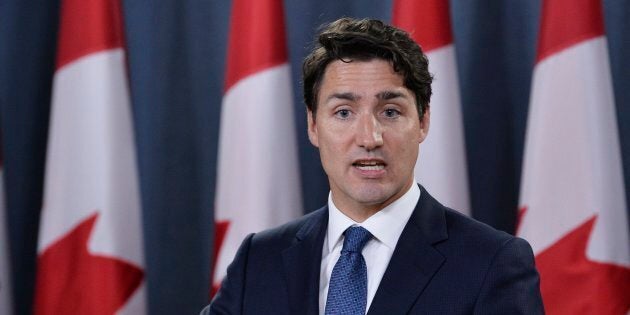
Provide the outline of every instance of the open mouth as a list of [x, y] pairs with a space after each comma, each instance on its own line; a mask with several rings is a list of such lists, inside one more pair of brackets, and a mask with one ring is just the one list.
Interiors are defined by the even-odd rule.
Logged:
[[355, 161], [352, 165], [360, 170], [365, 171], [377, 171], [384, 170], [386, 165], [383, 161], [379, 160], [357, 160], [359, 161]]

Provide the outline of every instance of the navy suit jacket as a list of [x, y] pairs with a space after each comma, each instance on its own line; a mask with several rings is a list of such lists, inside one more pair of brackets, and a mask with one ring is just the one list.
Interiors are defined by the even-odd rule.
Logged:
[[[367, 314], [544, 314], [539, 287], [539, 277], [535, 268], [532, 250], [527, 242], [473, 220], [441, 205], [421, 187], [422, 192], [418, 203], [403, 231]], [[328, 221], [328, 208], [324, 207], [297, 220], [274, 229], [247, 236], [240, 247], [219, 291], [210, 305], [203, 310], [201, 314], [318, 314], [319, 283], [322, 249]]]

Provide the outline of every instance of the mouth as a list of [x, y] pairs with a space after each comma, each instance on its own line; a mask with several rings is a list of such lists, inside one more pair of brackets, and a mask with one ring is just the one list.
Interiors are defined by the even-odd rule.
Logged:
[[360, 170], [360, 171], [369, 172], [381, 171], [385, 169], [386, 165], [387, 164], [383, 161], [378, 159], [365, 159], [361, 160], [356, 160], [352, 165], [356, 168]]

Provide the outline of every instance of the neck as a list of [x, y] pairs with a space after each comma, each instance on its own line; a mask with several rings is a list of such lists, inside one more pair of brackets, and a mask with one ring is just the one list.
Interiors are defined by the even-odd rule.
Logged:
[[366, 207], [359, 209], [347, 209], [350, 211], [342, 210], [340, 207], [339, 209], [343, 214], [347, 216], [354, 221], [358, 223], [362, 223], [370, 217], [378, 212], [384, 208], [385, 206], [381, 207]]
[[415, 184], [413, 177], [409, 184], [407, 185], [397, 193], [391, 196], [387, 199], [381, 202], [363, 203], [351, 200], [341, 200], [344, 198], [336, 198], [334, 191], [332, 191], [332, 200], [336, 207], [345, 215], [357, 223], [361, 223], [402, 197], [404, 194], [408, 192], [411, 186]]

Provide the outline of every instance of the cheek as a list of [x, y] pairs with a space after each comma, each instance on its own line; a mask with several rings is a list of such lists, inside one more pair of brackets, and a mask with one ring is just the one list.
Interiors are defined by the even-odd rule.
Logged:
[[402, 150], [402, 155], [404, 155], [406, 160], [414, 160], [414, 164], [417, 158], [418, 152], [418, 144], [417, 140], [413, 139], [406, 139], [405, 143], [403, 144], [402, 145], [401, 152]]
[[422, 137], [422, 131], [418, 122], [407, 119], [407, 120], [398, 124], [394, 125], [386, 126], [383, 131], [384, 136], [387, 135], [392, 141], [396, 141], [397, 145], [406, 146], [412, 143], [419, 144], [419, 142]]
[[337, 152], [343, 151], [348, 144], [352, 142], [351, 129], [353, 127], [327, 122], [320, 125], [318, 131], [318, 137], [320, 146], [325, 146], [328, 151]]
[[415, 163], [418, 156], [419, 151], [419, 147], [418, 136], [416, 133], [397, 133], [401, 136], [390, 137], [390, 139], [385, 139], [385, 143], [390, 143], [391, 145], [389, 152], [392, 159], [397, 160], [402, 163], [399, 163], [400, 168], [406, 169], [415, 167]]
[[328, 170], [332, 165], [338, 164], [338, 161], [342, 159], [343, 156], [340, 143], [339, 138], [335, 133], [330, 133], [330, 130], [326, 130], [326, 128], [321, 128], [318, 133], [319, 149], [323, 167]]

